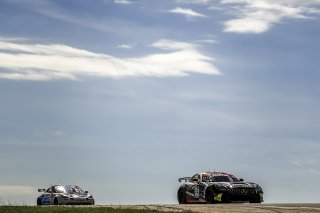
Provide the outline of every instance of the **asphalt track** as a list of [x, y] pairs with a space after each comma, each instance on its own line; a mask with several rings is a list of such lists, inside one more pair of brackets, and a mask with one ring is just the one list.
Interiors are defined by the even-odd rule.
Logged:
[[320, 213], [320, 203], [304, 204], [303, 203], [299, 204], [254, 204], [242, 203], [240, 204], [203, 204], [181, 205], [109, 205], [104, 207], [110, 207], [118, 209], [118, 208], [123, 209], [142, 209], [147, 210], [170, 211], [180, 212], [183, 211], [188, 211], [202, 213], [252, 213], [297, 213], [304, 212], [311, 213], [315, 212]]

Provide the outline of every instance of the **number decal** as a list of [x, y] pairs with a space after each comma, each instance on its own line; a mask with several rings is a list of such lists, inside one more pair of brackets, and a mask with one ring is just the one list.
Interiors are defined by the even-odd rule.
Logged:
[[194, 194], [196, 198], [199, 198], [199, 186], [195, 186], [194, 190]]

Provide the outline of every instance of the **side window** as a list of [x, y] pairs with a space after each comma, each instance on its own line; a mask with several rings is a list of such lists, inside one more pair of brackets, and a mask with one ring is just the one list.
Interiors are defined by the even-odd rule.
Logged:
[[57, 193], [56, 189], [57, 188], [53, 186], [52, 188], [52, 192], [55, 193]]
[[49, 187], [46, 192], [48, 193], [52, 193], [52, 187]]
[[208, 175], [202, 175], [202, 182], [209, 182], [210, 180], [210, 176]]
[[193, 181], [191, 182], [199, 182], [200, 175], [199, 174], [195, 174], [197, 175], [192, 176], [191, 180]]

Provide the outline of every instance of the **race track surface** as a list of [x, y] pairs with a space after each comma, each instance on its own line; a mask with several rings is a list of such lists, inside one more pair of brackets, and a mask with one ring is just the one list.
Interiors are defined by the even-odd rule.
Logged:
[[108, 207], [124, 209], [143, 209], [147, 210], [170, 211], [177, 211], [175, 212], [188, 211], [202, 213], [224, 213], [222, 212], [229, 213], [268, 213], [291, 213], [306, 212], [311, 213], [315, 212], [320, 213], [320, 204], [260, 204], [252, 204], [245, 203], [241, 204], [203, 204], [181, 205], [109, 205], [105, 207]]

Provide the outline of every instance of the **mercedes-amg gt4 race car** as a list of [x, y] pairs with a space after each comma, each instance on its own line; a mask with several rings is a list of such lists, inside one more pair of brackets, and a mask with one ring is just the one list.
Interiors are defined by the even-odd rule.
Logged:
[[234, 175], [222, 172], [206, 172], [202, 173], [198, 173], [191, 177], [178, 178], [179, 182], [184, 181], [184, 183], [178, 188], [177, 196], [179, 204], [196, 203], [219, 203], [242, 202], [259, 203], [263, 202], [263, 191], [261, 187], [257, 184], [252, 182], [246, 182], [241, 179], [236, 178]]
[[73, 185], [53, 185], [46, 190], [46, 189], [38, 189], [38, 192], [44, 192], [37, 199], [37, 205], [70, 205], [94, 205], [94, 199], [92, 195], [87, 192], [89, 191], [83, 191], [79, 186]]

